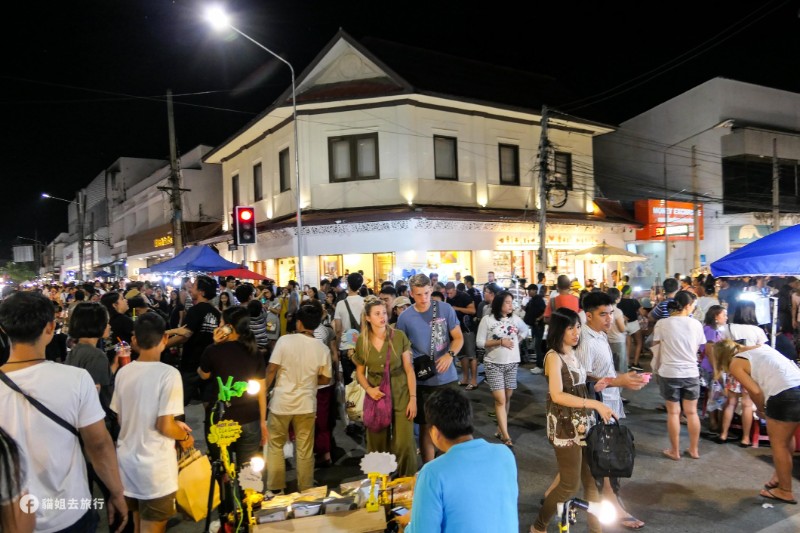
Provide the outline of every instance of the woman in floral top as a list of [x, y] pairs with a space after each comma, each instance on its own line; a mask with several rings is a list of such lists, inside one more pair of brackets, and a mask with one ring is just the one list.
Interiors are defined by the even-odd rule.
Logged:
[[388, 349], [390, 365], [389, 370], [393, 411], [392, 421], [389, 427], [379, 432], [367, 431], [367, 452], [389, 452], [396, 456], [398, 466], [397, 473], [399, 477], [413, 476], [418, 470], [413, 421], [417, 413], [416, 392], [416, 377], [413, 369], [411, 343], [402, 331], [389, 327], [386, 305], [377, 296], [371, 295], [365, 298], [363, 312], [361, 318], [361, 331], [352, 358], [356, 366], [356, 379], [370, 397], [377, 400], [384, 396], [379, 387], [383, 378]]
[[481, 320], [476, 337], [477, 347], [486, 349], [484, 361], [485, 375], [494, 399], [498, 430], [495, 436], [508, 446], [513, 448], [513, 443], [509, 435], [507, 422], [511, 396], [517, 385], [517, 371], [520, 360], [520, 341], [528, 336], [529, 328], [519, 316], [513, 314], [513, 297], [507, 290], [496, 295], [491, 305], [491, 314], [487, 315]]

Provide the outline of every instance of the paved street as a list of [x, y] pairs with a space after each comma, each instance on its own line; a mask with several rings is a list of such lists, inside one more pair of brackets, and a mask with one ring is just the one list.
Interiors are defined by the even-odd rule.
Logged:
[[[665, 414], [654, 409], [661, 403], [656, 386], [653, 382], [640, 392], [627, 392], [629, 416], [625, 422], [635, 432], [637, 456], [633, 479], [622, 481], [622, 494], [629, 510], [647, 524], [644, 532], [754, 532], [785, 533], [800, 531], [800, 506], [777, 504], [770, 508], [762, 508], [764, 500], [757, 495], [761, 485], [768, 480], [772, 467], [769, 447], [743, 449], [734, 444], [719, 445], [707, 440], [701, 440], [701, 459], [693, 460], [686, 456], [678, 463], [661, 457], [661, 450], [667, 445]], [[539, 501], [556, 472], [555, 457], [545, 435], [544, 422], [545, 378], [520, 369], [518, 390], [512, 401], [510, 428], [518, 461], [520, 492], [519, 504], [520, 531], [527, 531], [539, 508]], [[359, 476], [358, 463], [364, 449], [337, 427], [336, 440], [345, 453], [332, 468], [318, 472], [317, 480], [332, 485]], [[477, 436], [492, 440], [495, 429], [487, 413], [494, 408], [488, 388], [484, 382], [476, 391], [469, 393], [474, 403]], [[204, 523], [185, 522], [169, 530], [175, 532], [200, 532]], [[480, 480], [476, 480], [474, 486], [466, 488], [464, 497], [480, 503], [481, 493]], [[199, 428], [199, 408], [191, 405], [189, 412], [190, 423]], [[587, 532], [585, 516], [579, 516], [579, 522], [572, 531]], [[800, 477], [800, 461], [795, 460], [795, 478]], [[620, 526], [611, 526], [605, 531], [626, 531]], [[682, 436], [684, 448], [686, 441], [685, 428]], [[294, 471], [289, 471], [289, 480], [293, 480]], [[800, 486], [795, 479], [795, 490]]]

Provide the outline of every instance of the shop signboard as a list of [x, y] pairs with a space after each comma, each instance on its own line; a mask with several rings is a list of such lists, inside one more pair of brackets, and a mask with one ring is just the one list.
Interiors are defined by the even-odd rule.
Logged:
[[[639, 200], [634, 203], [635, 219], [644, 226], [636, 231], [636, 240], [663, 240], [668, 233], [670, 241], [686, 241], [694, 239], [694, 220], [695, 204], [687, 202], [666, 201], [666, 210], [664, 200]], [[703, 210], [702, 205], [698, 205], [698, 226], [699, 238], [703, 240]]]
[[[739, 246], [751, 243], [774, 232], [771, 225], [763, 225], [745, 224], [747, 225], [733, 226], [729, 226], [729, 236], [731, 245]], [[790, 226], [780, 226], [781, 230], [788, 228]]]

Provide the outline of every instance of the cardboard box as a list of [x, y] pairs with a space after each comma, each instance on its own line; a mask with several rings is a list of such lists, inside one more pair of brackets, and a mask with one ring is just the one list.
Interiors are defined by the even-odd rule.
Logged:
[[386, 528], [386, 517], [383, 508], [376, 512], [368, 512], [364, 509], [359, 509], [354, 511], [292, 519], [280, 522], [259, 524], [250, 528], [250, 533], [314, 533], [318, 532], [335, 533], [382, 533]]

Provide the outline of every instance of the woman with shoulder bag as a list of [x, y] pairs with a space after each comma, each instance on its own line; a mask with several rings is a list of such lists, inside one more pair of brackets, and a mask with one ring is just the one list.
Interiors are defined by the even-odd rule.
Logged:
[[[361, 322], [361, 331], [352, 358], [356, 366], [356, 379], [370, 398], [377, 401], [385, 397], [380, 387], [387, 374], [390, 378], [392, 415], [390, 426], [378, 431], [367, 430], [367, 452], [388, 452], [396, 455], [398, 466], [397, 477], [413, 476], [418, 471], [416, 449], [413, 431], [413, 421], [416, 415], [416, 378], [412, 361], [412, 353], [410, 341], [403, 332], [389, 327], [386, 306], [377, 296], [371, 295], [365, 298]], [[365, 418], [365, 427], [369, 423]], [[386, 364], [390, 367], [385, 371]]]
[[[547, 420], [547, 435], [553, 447], [558, 465], [559, 483], [546, 497], [534, 524], [530, 529], [531, 533], [544, 533], [556, 512], [557, 503], [566, 501], [575, 496], [579, 487], [579, 480], [584, 488], [584, 498], [589, 501], [600, 501], [599, 494], [590, 470], [585, 450], [585, 437], [594, 420], [593, 411], [597, 411], [606, 423], [613, 417], [613, 410], [601, 402], [589, 398], [586, 382], [586, 372], [575, 355], [575, 349], [580, 339], [580, 320], [578, 314], [567, 308], [560, 308], [551, 314], [547, 341], [549, 350], [545, 357], [545, 376], [548, 381]], [[589, 532], [596, 533], [601, 531], [598, 519], [593, 515], [588, 515]]]

